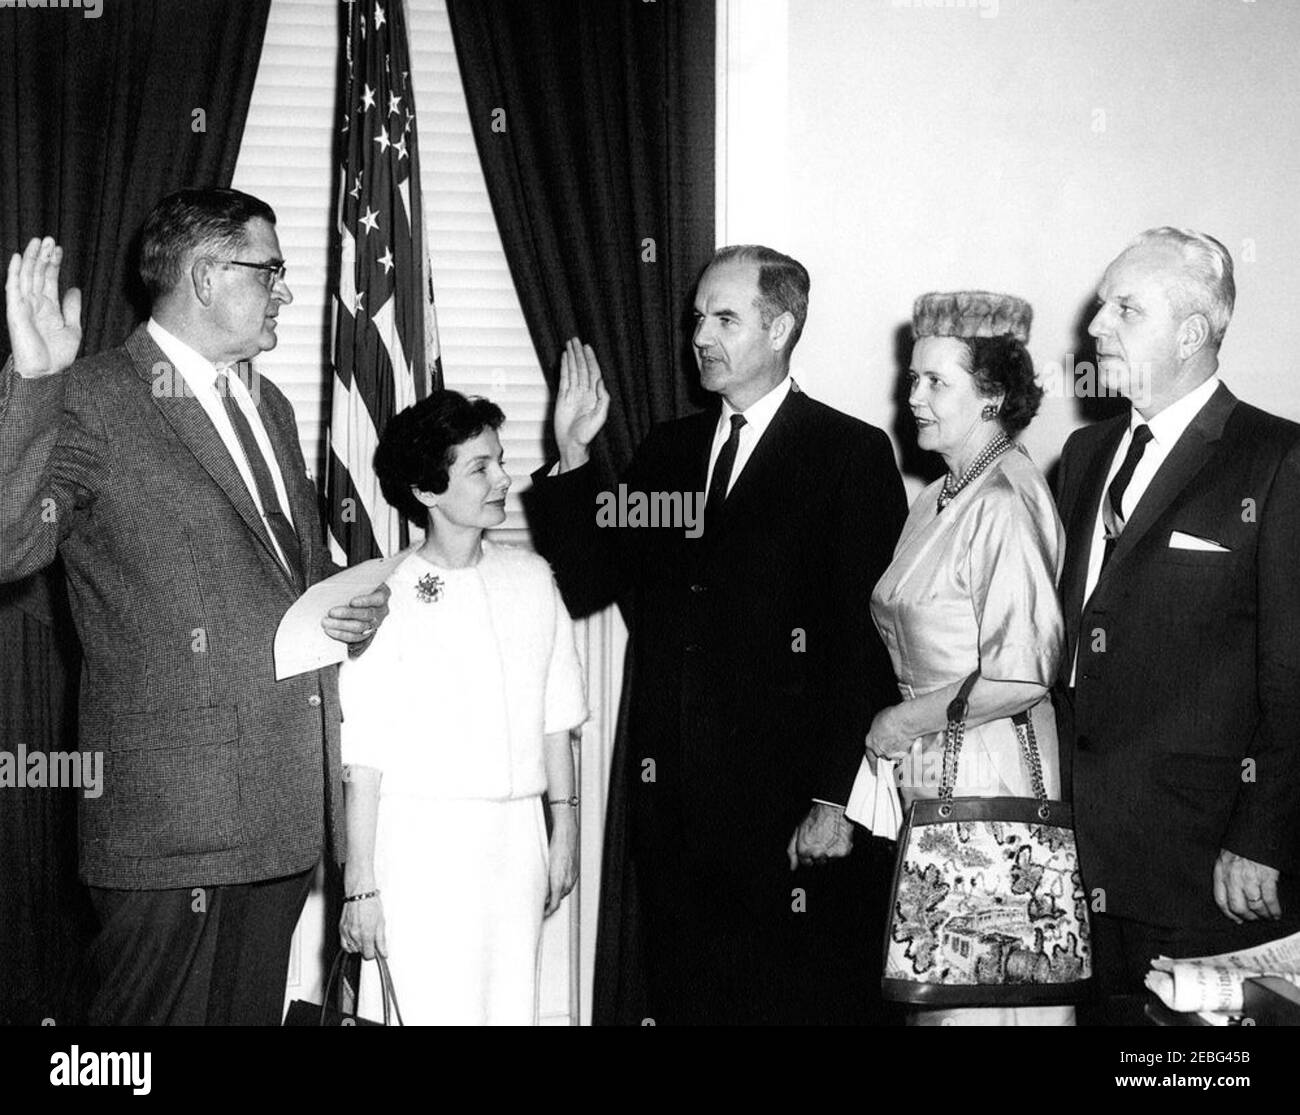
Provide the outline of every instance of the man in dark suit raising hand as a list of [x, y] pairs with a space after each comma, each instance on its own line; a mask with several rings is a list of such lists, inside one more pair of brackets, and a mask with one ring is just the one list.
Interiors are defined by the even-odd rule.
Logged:
[[666, 493], [705, 503], [702, 534], [679, 524], [600, 526], [597, 483], [586, 449], [603, 424], [610, 405], [593, 351], [572, 340], [564, 353], [554, 426], [561, 462], [537, 481], [527, 505], [538, 548], [552, 563], [571, 611], [585, 615], [618, 599], [628, 620], [631, 637], [622, 715], [628, 729], [612, 768], [597, 964], [597, 1020], [722, 1023], [860, 1022], [870, 1020], [879, 980], [879, 936], [886, 884], [874, 842], [843, 816], [873, 714], [898, 698], [890, 662], [869, 618], [869, 595], [890, 558], [907, 509], [891, 446], [884, 433], [807, 397], [789, 378], [789, 360], [807, 313], [809, 277], [800, 263], [766, 247], [721, 248], [702, 275], [696, 292], [694, 346], [703, 387], [721, 397], [718, 408], [653, 428], [620, 480], [631, 494]]
[[1142, 234], [1105, 271], [1090, 332], [1096, 338], [1100, 381], [1132, 400], [1132, 414], [1077, 431], [1064, 447], [1059, 476], [1059, 505], [1068, 536], [1062, 588], [1068, 641], [1060, 703], [1063, 745], [1072, 743], [1073, 789], [1082, 873], [1094, 900], [1099, 984], [1107, 993], [1140, 989], [1151, 957], [1201, 955], [1250, 946], [1292, 930], [1298, 910], [1294, 886], [1300, 836], [1300, 426], [1239, 402], [1218, 377], [1218, 354], [1236, 298], [1231, 257], [1218, 241], [1197, 232], [1162, 227]]

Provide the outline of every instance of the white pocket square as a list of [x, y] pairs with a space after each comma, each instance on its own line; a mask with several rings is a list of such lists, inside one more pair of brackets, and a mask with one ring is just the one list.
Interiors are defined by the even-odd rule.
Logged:
[[1169, 548], [1207, 552], [1228, 553], [1232, 551], [1216, 542], [1175, 530], [1171, 535], [1169, 541]]

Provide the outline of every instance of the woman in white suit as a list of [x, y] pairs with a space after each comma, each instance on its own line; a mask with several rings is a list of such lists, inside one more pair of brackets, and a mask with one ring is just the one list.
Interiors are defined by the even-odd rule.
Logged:
[[[344, 664], [340, 676], [348, 843], [340, 937], [345, 950], [386, 955], [406, 1024], [533, 1024], [537, 1021], [539, 948], [543, 918], [556, 910], [577, 879], [578, 824], [570, 732], [588, 716], [572, 626], [546, 562], [535, 554], [484, 540], [484, 531], [503, 522], [509, 480], [497, 432], [505, 415], [488, 401], [441, 390], [390, 420], [376, 453], [375, 465], [386, 499], [427, 531], [390, 578], [390, 613], [365, 654]], [[380, 1018], [377, 966], [364, 964], [359, 1011], [363, 1017]]]

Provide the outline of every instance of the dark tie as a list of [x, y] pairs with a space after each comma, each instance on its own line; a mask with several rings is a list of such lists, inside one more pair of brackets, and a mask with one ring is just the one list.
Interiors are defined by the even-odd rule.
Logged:
[[1103, 521], [1105, 529], [1105, 545], [1101, 569], [1105, 567], [1111, 556], [1117, 541], [1124, 528], [1125, 522], [1122, 507], [1123, 498], [1152, 435], [1148, 425], [1143, 424], [1136, 427], [1133, 431], [1129, 447], [1121, 467], [1108, 487], [1106, 499], [1103, 509]]
[[730, 419], [731, 432], [716, 461], [707, 499], [705, 513], [706, 526], [721, 508], [727, 496], [727, 492], [739, 445], [741, 428], [746, 424], [746, 420], [742, 414], [733, 414]]
[[293, 527], [281, 508], [268, 465], [243, 412], [231, 392], [231, 385], [225, 371], [216, 376], [216, 388], [254, 478], [266, 522], [274, 536], [287, 562], [288, 572], [300, 592], [306, 588], [301, 566], [298, 540]]

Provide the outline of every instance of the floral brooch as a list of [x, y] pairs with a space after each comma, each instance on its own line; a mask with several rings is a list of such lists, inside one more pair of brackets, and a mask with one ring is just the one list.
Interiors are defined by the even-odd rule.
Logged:
[[420, 577], [416, 584], [416, 594], [419, 601], [423, 603], [431, 603], [438, 602], [444, 595], [444, 583], [441, 577], [431, 573], [427, 573]]

